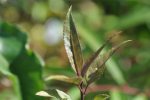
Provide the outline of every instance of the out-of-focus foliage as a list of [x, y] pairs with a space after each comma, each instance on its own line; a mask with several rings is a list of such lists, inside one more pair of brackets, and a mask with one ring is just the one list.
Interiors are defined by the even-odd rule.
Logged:
[[[42, 65], [38, 57], [32, 51], [25, 48], [25, 46], [27, 42], [27, 38], [26, 34], [22, 32], [17, 28], [16, 27], [3, 22], [1, 22], [0, 25], [0, 66], [1, 78], [6, 80], [6, 82], [2, 83], [5, 85], [6, 83], [12, 85], [12, 89], [10, 88], [11, 91], [6, 90], [8, 89], [2, 91], [1, 94], [3, 100], [9, 99], [16, 100], [31, 100], [35, 99], [38, 100], [42, 100], [42, 98], [37, 98], [39, 97], [35, 96], [35, 92], [39, 91], [39, 90], [44, 88], [44, 84], [42, 78]], [[5, 95], [5, 91], [7, 94], [10, 92], [11, 95], [7, 95]]]
[[[44, 78], [50, 74], [63, 74], [69, 76], [73, 76], [74, 74], [70, 67], [65, 51], [62, 41], [62, 24], [68, 8], [71, 3], [73, 7], [73, 14], [77, 28], [79, 33], [79, 37], [81, 41], [81, 48], [84, 54], [87, 58], [91, 53], [99, 48], [99, 47], [107, 37], [111, 36], [112, 33], [118, 31], [123, 31], [123, 34], [119, 36], [112, 40], [112, 45], [114, 45], [121, 41], [129, 39], [133, 40], [132, 44], [125, 48], [119, 50], [119, 52], [110, 59], [106, 65], [107, 70], [99, 81], [91, 86], [91, 91], [93, 90], [99, 89], [100, 93], [105, 93], [105, 92], [110, 93], [111, 100], [115, 100], [120, 98], [123, 100], [134, 98], [136, 100], [140, 99], [144, 100], [150, 96], [150, 78], [149, 70], [150, 68], [149, 64], [150, 58], [150, 44], [149, 46], [150, 38], [150, 0], [37, 0], [0, 0], [0, 21], [6, 21], [13, 24], [17, 25], [20, 29], [28, 33], [30, 43], [30, 47], [37, 52], [42, 56], [46, 63], [46, 67], [44, 69]], [[11, 82], [18, 84], [16, 77], [12, 76], [5, 78], [5, 76], [1, 75], [0, 88], [0, 97], [3, 97], [7, 94], [14, 89]], [[70, 90], [78, 93], [71, 96], [77, 98], [79, 91], [71, 85], [53, 81], [47, 82], [47, 86], [52, 88], [57, 87], [64, 90], [69, 89], [68, 94], [71, 94]], [[12, 42], [16, 47], [15, 49], [12, 45], [12, 50], [6, 52], [14, 52], [12, 56], [8, 56], [9, 61], [19, 53], [15, 53], [21, 50], [20, 49], [22, 44], [17, 42], [18, 40], [13, 38], [8, 41]], [[0, 64], [3, 74], [9, 74], [8, 69], [9, 64], [5, 58], [4, 55], [0, 55]], [[86, 98], [86, 100], [91, 100], [95, 95], [99, 93], [89, 93]], [[117, 89], [117, 92], [112, 92], [114, 87]], [[99, 85], [102, 87], [94, 88], [95, 85]], [[11, 45], [10, 44], [5, 40], [7, 45]], [[15, 95], [19, 95], [17, 92]], [[104, 84], [107, 86], [103, 86]], [[16, 92], [19, 90], [15, 90]], [[1, 44], [0, 49], [1, 51]]]

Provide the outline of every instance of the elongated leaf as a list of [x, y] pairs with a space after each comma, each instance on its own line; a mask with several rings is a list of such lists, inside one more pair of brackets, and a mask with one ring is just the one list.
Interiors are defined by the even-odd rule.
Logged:
[[90, 80], [88, 82], [89, 84], [99, 78], [100, 78], [104, 71], [105, 67], [104, 65], [109, 58], [123, 45], [131, 41], [132, 40], [129, 40], [125, 41], [116, 46], [112, 47], [112, 49], [111, 49], [106, 53], [101, 57], [103, 58], [100, 58], [94, 62], [94, 65], [89, 67], [89, 69], [86, 76], [87, 80]]
[[95, 100], [107, 100], [110, 96], [106, 94], [98, 94], [100, 95], [96, 95], [94, 99]]
[[112, 38], [122, 32], [118, 32], [118, 33], [114, 35], [107, 39], [105, 43], [91, 56], [84, 64], [81, 72], [82, 77], [84, 77], [84, 76], [87, 71], [87, 70], [92, 63], [97, 57], [99, 54], [103, 49], [111, 40]]
[[65, 93], [64, 92], [57, 89], [52, 89], [54, 90], [41, 91], [36, 93], [36, 95], [46, 97], [52, 98], [56, 98], [60, 100], [71, 100], [70, 96]]
[[81, 83], [82, 79], [82, 78], [77, 77], [79, 78], [71, 78], [67, 76], [63, 75], [53, 75], [48, 77], [47, 76], [46, 81], [55, 80], [61, 81], [73, 84], [78, 85]]
[[83, 65], [83, 61], [81, 49], [78, 38], [77, 32], [72, 18], [71, 11], [71, 6], [69, 10], [70, 11], [68, 11], [66, 19], [64, 24], [64, 28], [63, 32], [64, 36], [64, 42], [67, 54], [72, 67], [77, 74], [79, 75]]

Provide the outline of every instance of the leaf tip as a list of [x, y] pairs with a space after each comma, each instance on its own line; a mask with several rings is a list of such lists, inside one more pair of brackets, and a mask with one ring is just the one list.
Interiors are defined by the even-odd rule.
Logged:
[[70, 14], [72, 10], [72, 4], [69, 8], [68, 13]]
[[132, 40], [127, 40], [122, 43], [124, 44], [130, 42], [132, 42]]

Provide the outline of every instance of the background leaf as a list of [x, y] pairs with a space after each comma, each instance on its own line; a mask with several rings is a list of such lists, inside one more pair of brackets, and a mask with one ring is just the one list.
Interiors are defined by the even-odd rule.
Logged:
[[[7, 98], [11, 98], [11, 100], [22, 100], [21, 93], [20, 92], [20, 88], [18, 87], [20, 87], [17, 77], [10, 72], [9, 69], [9, 64], [5, 58], [1, 55], [0, 56], [0, 76], [1, 74], [6, 76], [12, 83], [12, 90], [10, 91], [9, 89], [2, 92], [1, 93], [0, 98], [1, 96], [1, 99], [5, 100]], [[8, 93], [11, 95], [5, 95], [3, 94], [8, 94]]]
[[1, 47], [0, 52], [8, 61], [9, 62], [13, 61], [13, 59], [14, 59], [18, 56], [22, 49], [24, 47], [27, 40], [27, 38], [26, 34], [22, 32], [14, 26], [12, 25], [10, 25], [4, 22], [0, 22], [0, 49]]
[[134, 100], [148, 100], [145, 94], [141, 94], [137, 95], [137, 96], [132, 99]]
[[23, 98], [23, 100], [33, 100], [33, 99], [37, 100], [41, 100], [43, 99], [36, 96], [35, 95], [36, 92], [42, 90], [44, 87], [44, 83], [42, 77], [42, 65], [39, 59], [36, 54], [31, 51], [24, 50], [11, 64], [10, 66], [11, 66], [10, 68], [13, 74], [14, 74], [18, 77], [20, 84], [22, 94]]
[[4, 22], [0, 22], [0, 73], [1, 71], [2, 75], [4, 75], [11, 81], [12, 85], [12, 90], [10, 91], [12, 95], [6, 96], [3, 97], [3, 99], [9, 98], [9, 97], [15, 100], [15, 99], [20, 100], [22, 100], [20, 89], [19, 81], [17, 77], [11, 73], [9, 67], [10, 69], [10, 64], [20, 53], [25, 44], [26, 40], [26, 36], [25, 33], [22, 32], [12, 25], [10, 25]]
[[123, 100], [121, 94], [119, 90], [112, 90], [110, 93], [110, 98], [111, 96], [110, 100]]
[[69, 96], [75, 100], [81, 99], [80, 98], [80, 92], [78, 88], [78, 87], [75, 86], [73, 87], [69, 90], [67, 92]]
[[[1, 22], [0, 25], [0, 66], [0, 70], [2, 73], [2, 75], [6, 75], [9, 81], [10, 80], [12, 84], [12, 94], [13, 94], [15, 99], [18, 100], [31, 100], [35, 99], [38, 100], [42, 100], [42, 98], [37, 98], [35, 95], [36, 92], [44, 88], [44, 84], [42, 78], [42, 65], [39, 59], [33, 52], [26, 50], [25, 46], [27, 41], [27, 37], [25, 33], [21, 32], [18, 28], [12, 25], [6, 24], [8, 23]], [[5, 99], [8, 97], [4, 98]]]
[[9, 64], [5, 58], [0, 54], [0, 72], [5, 75], [10, 75], [11, 73], [9, 71], [9, 67], [8, 69]]

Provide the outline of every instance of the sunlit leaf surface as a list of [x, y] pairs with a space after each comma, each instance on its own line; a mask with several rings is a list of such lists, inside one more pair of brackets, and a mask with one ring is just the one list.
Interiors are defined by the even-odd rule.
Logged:
[[57, 89], [53, 89], [51, 90], [41, 91], [36, 93], [36, 95], [46, 97], [52, 98], [56, 98], [60, 100], [71, 100], [70, 96], [65, 93], [64, 92]]
[[67, 76], [63, 75], [53, 75], [48, 77], [47, 76], [46, 81], [55, 80], [66, 82], [72, 84], [79, 85], [81, 83], [82, 79], [82, 78], [79, 77], [71, 78]]

